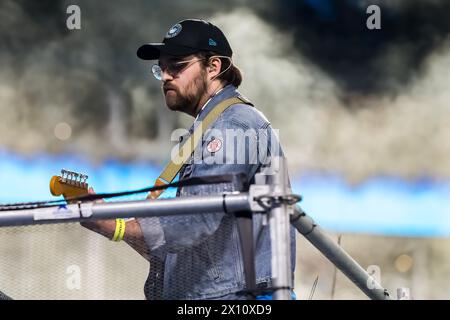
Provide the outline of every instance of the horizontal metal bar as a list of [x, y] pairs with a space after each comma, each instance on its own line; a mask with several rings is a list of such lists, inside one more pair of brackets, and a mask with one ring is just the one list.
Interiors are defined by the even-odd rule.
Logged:
[[139, 217], [165, 216], [174, 215], [207, 213], [218, 212], [224, 212], [225, 207], [227, 212], [232, 212], [244, 210], [249, 210], [248, 194], [224, 194], [226, 195], [182, 197], [175, 198], [144, 201], [104, 203], [94, 205], [92, 209], [92, 218], [97, 219], [117, 218], [119, 213], [120, 218]]
[[182, 197], [153, 200], [94, 203], [71, 204], [63, 206], [34, 209], [17, 210], [0, 212], [0, 227], [9, 226], [19, 226], [41, 224], [61, 223], [74, 222], [90, 219], [126, 218], [139, 217], [151, 217], [186, 214], [202, 214], [216, 212], [225, 212], [230, 213], [238, 211], [246, 211], [250, 210], [249, 197], [247, 193], [229, 193], [224, 195]]

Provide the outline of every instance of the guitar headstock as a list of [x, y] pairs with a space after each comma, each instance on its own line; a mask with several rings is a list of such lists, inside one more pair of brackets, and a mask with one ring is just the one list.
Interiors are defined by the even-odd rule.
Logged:
[[88, 185], [86, 181], [88, 177], [87, 175], [62, 169], [61, 172], [61, 176], [53, 176], [50, 181], [50, 191], [52, 195], [57, 196], [63, 195], [65, 199], [74, 197], [81, 196], [88, 194]]

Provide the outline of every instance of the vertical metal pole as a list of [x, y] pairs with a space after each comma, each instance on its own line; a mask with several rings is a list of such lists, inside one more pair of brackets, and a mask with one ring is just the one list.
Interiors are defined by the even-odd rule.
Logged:
[[[273, 298], [276, 300], [290, 300], [291, 296], [290, 288], [292, 287], [290, 240], [290, 220], [288, 208], [287, 204], [279, 203], [279, 205], [270, 210], [269, 221], [271, 238], [272, 254], [272, 271], [273, 285], [276, 289]], [[270, 178], [271, 186], [271, 195], [276, 197], [287, 195], [289, 190], [288, 186], [287, 169], [284, 157], [278, 157], [273, 159], [275, 172]]]

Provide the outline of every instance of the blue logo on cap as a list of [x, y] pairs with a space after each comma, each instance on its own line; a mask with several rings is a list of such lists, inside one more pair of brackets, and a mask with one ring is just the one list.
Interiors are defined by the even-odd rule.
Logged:
[[212, 46], [217, 46], [217, 44], [214, 40], [210, 38], [209, 41], [209, 45]]
[[174, 37], [179, 34], [182, 29], [182, 28], [181, 24], [177, 24], [173, 26], [172, 26], [167, 33], [165, 37], [166, 38], [170, 38]]

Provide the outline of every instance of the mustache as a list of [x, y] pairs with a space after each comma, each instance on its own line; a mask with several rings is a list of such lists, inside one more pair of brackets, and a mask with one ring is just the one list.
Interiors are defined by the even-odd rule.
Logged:
[[173, 85], [169, 84], [165, 84], [164, 86], [163, 84], [163, 92], [165, 93], [169, 90], [173, 90], [177, 92], [178, 92], [178, 89]]

